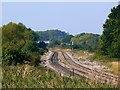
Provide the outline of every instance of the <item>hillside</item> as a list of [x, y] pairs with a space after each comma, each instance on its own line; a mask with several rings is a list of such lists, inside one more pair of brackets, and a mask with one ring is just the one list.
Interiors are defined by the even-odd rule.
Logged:
[[36, 34], [38, 34], [40, 42], [41, 41], [46, 41], [54, 39], [62, 39], [65, 35], [66, 37], [67, 33], [59, 30], [47, 30], [45, 31], [36, 31]]

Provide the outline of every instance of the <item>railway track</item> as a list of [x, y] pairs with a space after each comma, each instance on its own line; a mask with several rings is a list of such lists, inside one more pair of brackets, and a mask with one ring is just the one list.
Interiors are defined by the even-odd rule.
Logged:
[[[49, 59], [49, 63], [51, 66], [51, 67], [55, 68], [58, 73], [59, 71], [59, 73], [64, 75], [65, 76], [73, 76], [72, 73], [72, 71], [68, 68], [66, 68], [59, 64], [58, 59], [58, 52], [53, 51]], [[76, 73], [74, 73], [75, 78], [76, 77], [79, 77], [80, 75]]]
[[104, 83], [111, 83], [115, 85], [119, 85], [120, 83], [120, 81], [119, 76], [114, 75], [104, 72], [96, 70], [86, 66], [79, 63], [75, 62], [75, 60], [73, 60], [69, 54], [65, 52], [61, 51], [57, 52], [59, 51], [53, 51], [49, 59], [49, 64], [59, 72], [65, 75], [70, 76], [80, 77], [80, 76], [84, 77], [97, 81]]
[[81, 68], [84, 72], [84, 77], [85, 75], [88, 76], [89, 79], [92, 79], [97, 80], [101, 82], [108, 83], [112, 83], [118, 85], [120, 82], [120, 80], [118, 76], [114, 75], [104, 72], [96, 70], [93, 69], [85, 66], [77, 63], [72, 59], [71, 58], [67, 53], [63, 52], [61, 52], [64, 58], [64, 60], [66, 60], [70, 65], [71, 63], [72, 68], [74, 66], [77, 68], [74, 68], [80, 71], [81, 71]]
[[64, 56], [63, 52], [59, 52], [59, 58], [60, 62], [65, 64], [67, 66], [72, 69], [74, 69], [74, 72], [78, 73], [80, 76], [88, 78], [88, 74], [87, 76], [88, 72], [84, 71], [83, 68], [79, 68], [78, 66], [75, 66], [76, 64], [72, 62], [71, 61], [70, 59], [66, 59], [65, 54]]

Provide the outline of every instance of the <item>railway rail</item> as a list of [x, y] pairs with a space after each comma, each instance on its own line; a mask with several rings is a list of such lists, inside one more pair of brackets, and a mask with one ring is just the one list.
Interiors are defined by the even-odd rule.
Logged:
[[[52, 52], [52, 53], [49, 59], [49, 63], [51, 66], [51, 67], [55, 68], [58, 72], [64, 75], [65, 76], [73, 76], [71, 75], [72, 73], [72, 72], [69, 68], [65, 67], [67, 68], [63, 67], [60, 63], [59, 65], [58, 58], [58, 52], [54, 52], [56, 51]], [[80, 75], [76, 73], [74, 73], [75, 78], [76, 77], [79, 77]]]
[[80, 76], [85, 77], [89, 79], [90, 79], [104, 83], [111, 83], [115, 85], [120, 85], [120, 77], [116, 75], [114, 75], [104, 72], [97, 70], [94, 69], [86, 66], [87, 65], [83, 65], [79, 63], [78, 63], [74, 60], [73, 59], [68, 53], [61, 51], [57, 52], [59, 51], [52, 51], [52, 53], [49, 58], [49, 64], [60, 73], [61, 73], [67, 76], [71, 76], [80, 77]]

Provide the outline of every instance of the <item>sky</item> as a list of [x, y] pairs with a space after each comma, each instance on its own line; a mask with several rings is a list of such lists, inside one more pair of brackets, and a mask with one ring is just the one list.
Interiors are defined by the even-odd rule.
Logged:
[[110, 12], [111, 8], [118, 5], [118, 3], [116, 2], [3, 2], [2, 5], [2, 25], [0, 22], [0, 26], [6, 24], [10, 22], [14, 22], [17, 23], [21, 22], [29, 28], [30, 28], [35, 31], [40, 31], [47, 30], [58, 29], [74, 35], [77, 34], [85, 32], [88, 33], [102, 34], [103, 29], [102, 27], [106, 20], [108, 15]]

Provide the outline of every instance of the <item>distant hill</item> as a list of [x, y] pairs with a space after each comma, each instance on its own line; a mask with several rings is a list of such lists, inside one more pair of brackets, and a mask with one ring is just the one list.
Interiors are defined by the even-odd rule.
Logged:
[[48, 30], [44, 31], [36, 31], [37, 35], [39, 36], [39, 40], [42, 41], [46, 41], [54, 39], [61, 39], [67, 35], [67, 33], [59, 30]]

